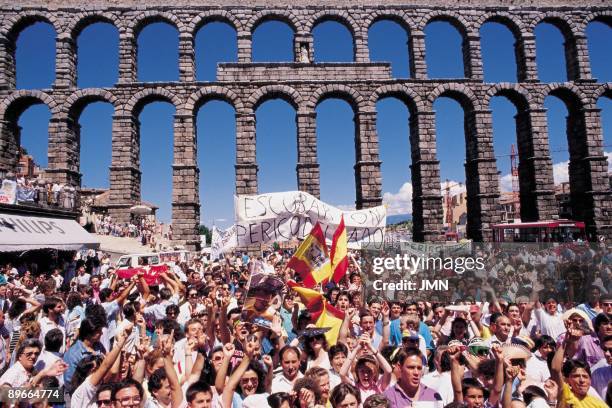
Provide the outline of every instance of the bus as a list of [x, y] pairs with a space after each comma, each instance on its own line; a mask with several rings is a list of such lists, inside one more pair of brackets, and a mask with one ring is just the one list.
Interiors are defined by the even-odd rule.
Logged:
[[520, 242], [543, 243], [560, 243], [567, 242], [586, 241], [585, 226], [584, 222], [564, 219], [530, 222], [512, 222], [492, 225], [494, 242]]

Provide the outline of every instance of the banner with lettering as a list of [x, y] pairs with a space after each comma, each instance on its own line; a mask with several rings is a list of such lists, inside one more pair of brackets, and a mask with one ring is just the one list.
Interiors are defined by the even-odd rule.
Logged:
[[219, 230], [214, 225], [212, 229], [211, 246], [211, 259], [214, 260], [225, 253], [232, 250], [237, 246], [236, 225], [233, 226], [225, 230]]
[[386, 206], [381, 206], [353, 211], [344, 211], [321, 201], [309, 193], [294, 191], [253, 195], [235, 196], [236, 231], [238, 246], [245, 246], [263, 243], [288, 241], [294, 238], [301, 239], [308, 235], [315, 224], [319, 222], [326, 238], [330, 242], [343, 214], [347, 233], [349, 248], [360, 248], [362, 244], [382, 243], [384, 239], [386, 220]]
[[17, 185], [16, 181], [8, 180], [3, 180], [0, 189], [0, 203], [7, 204], [16, 204]]

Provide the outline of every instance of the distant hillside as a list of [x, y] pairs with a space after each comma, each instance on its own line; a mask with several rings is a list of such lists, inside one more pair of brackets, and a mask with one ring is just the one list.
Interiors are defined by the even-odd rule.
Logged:
[[393, 215], [387, 216], [386, 223], [388, 225], [392, 225], [412, 220], [412, 218], [411, 214], [400, 214], [398, 215]]

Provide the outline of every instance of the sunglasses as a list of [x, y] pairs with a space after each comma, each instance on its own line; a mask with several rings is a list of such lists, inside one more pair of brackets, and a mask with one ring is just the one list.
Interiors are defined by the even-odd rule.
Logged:
[[112, 404], [112, 400], [110, 399], [105, 399], [103, 400], [97, 400], [96, 402], [98, 406], [106, 405], [110, 405]]
[[483, 346], [472, 346], [474, 347], [469, 347], [469, 351], [472, 355], [479, 356], [488, 356], [490, 352], [490, 348]]
[[198, 294], [197, 293], [196, 293], [189, 294], [189, 297], [192, 298], [197, 298], [198, 296]]

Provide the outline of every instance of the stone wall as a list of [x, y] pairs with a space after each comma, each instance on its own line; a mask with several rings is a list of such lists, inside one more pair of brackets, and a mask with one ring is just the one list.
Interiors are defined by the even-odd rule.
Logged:
[[[19, 144], [18, 118], [23, 110], [36, 103], [45, 103], [51, 111], [48, 175], [55, 180], [79, 186], [79, 114], [92, 101], [106, 101], [114, 105], [111, 177], [112, 213], [119, 219], [126, 219], [129, 207], [140, 198], [140, 142], [138, 116], [144, 104], [160, 99], [175, 105], [172, 213], [176, 240], [193, 248], [199, 245], [199, 175], [194, 122], [198, 108], [211, 99], [226, 100], [236, 111], [236, 193], [257, 194], [255, 109], [267, 99], [281, 97], [296, 109], [298, 156], [296, 171], [298, 188], [318, 196], [320, 189], [316, 134], [316, 105], [326, 98], [338, 97], [350, 102], [355, 114], [356, 144], [355, 183], [357, 208], [379, 205], [382, 201], [380, 163], [376, 125], [376, 101], [385, 96], [399, 97], [410, 110], [411, 167], [413, 190], [414, 239], [437, 240], [442, 236], [442, 203], [436, 146], [434, 100], [442, 95], [456, 99], [465, 111], [468, 235], [475, 240], [491, 240], [491, 224], [500, 220], [497, 166], [493, 152], [490, 97], [506, 96], [517, 106], [517, 133], [522, 220], [549, 219], [557, 215], [544, 105], [545, 96], [556, 95], [568, 105], [571, 199], [578, 218], [586, 221], [591, 238], [598, 234], [611, 236], [612, 213], [606, 161], [597, 100], [603, 95], [612, 95], [612, 83], [601, 84], [591, 75], [585, 32], [588, 23], [595, 20], [612, 22], [612, 6], [609, 1], [578, 6], [579, 2], [547, 1], [510, 1], [418, 1], [408, 2], [338, 1], [322, 7], [310, 1], [252, 3], [247, 7], [216, 1], [217, 6], [181, 6], [181, 0], [172, 6], [138, 5], [88, 2], [80, 8], [76, 1], [54, 2], [29, 0], [33, 7], [0, 5], [0, 170], [14, 169], [17, 163], [16, 148]], [[84, 27], [98, 20], [111, 23], [119, 29], [119, 82], [114, 88], [76, 88], [76, 39]], [[57, 33], [56, 80], [52, 90], [15, 90], [15, 42], [20, 30], [37, 21], [51, 22]], [[169, 22], [179, 30], [179, 82], [143, 83], [137, 81], [136, 40], [144, 25], [159, 21]], [[216, 82], [195, 82], [194, 38], [198, 30], [209, 21], [225, 21], [237, 29], [238, 63], [220, 63]], [[462, 34], [465, 78], [446, 80], [427, 79], [424, 28], [430, 21], [450, 21]], [[484, 84], [479, 29], [489, 20], [504, 24], [514, 33], [518, 83]], [[410, 55], [410, 79], [392, 79], [389, 64], [369, 62], [368, 27], [379, 19], [391, 19], [401, 24], [408, 33], [407, 51]], [[556, 84], [539, 83], [535, 61], [535, 26], [542, 21], [554, 23], [564, 34], [569, 82]], [[260, 23], [275, 18], [286, 22], [293, 28], [295, 63], [251, 63], [252, 33]], [[312, 29], [326, 19], [346, 24], [353, 36], [354, 63], [314, 64]]]

